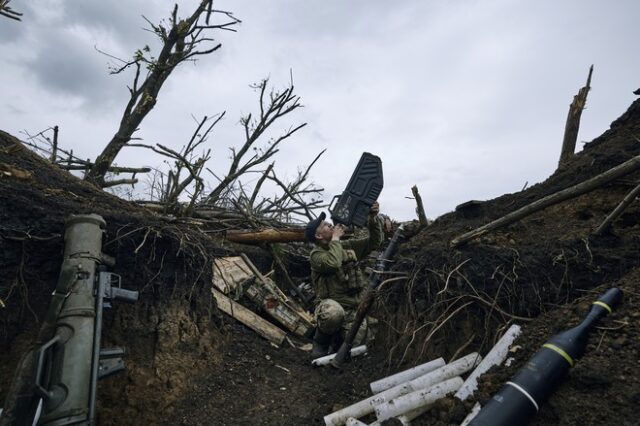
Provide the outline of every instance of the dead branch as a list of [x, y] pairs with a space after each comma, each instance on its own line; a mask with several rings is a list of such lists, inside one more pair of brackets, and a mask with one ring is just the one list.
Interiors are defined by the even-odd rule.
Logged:
[[[133, 84], [129, 88], [130, 98], [124, 110], [118, 130], [104, 149], [97, 157], [92, 168], [84, 179], [102, 188], [107, 171], [122, 148], [127, 145], [143, 120], [155, 105], [159, 91], [168, 77], [178, 65], [197, 56], [211, 53], [220, 48], [221, 44], [206, 36], [208, 30], [219, 29], [234, 31], [233, 26], [241, 22], [230, 13], [214, 10], [211, 4], [213, 0], [201, 0], [193, 13], [187, 19], [178, 19], [178, 4], [174, 6], [167, 25], [163, 23], [155, 25], [148, 21], [152, 31], [160, 40], [162, 47], [157, 57], [153, 56], [148, 46], [136, 51], [131, 61], [118, 60], [123, 64], [112, 68], [112, 73], [117, 74], [129, 68], [134, 68]], [[218, 25], [200, 25], [200, 19], [204, 13], [207, 21], [213, 13], [224, 15], [228, 21]], [[139, 82], [142, 66], [148, 70], [143, 80]], [[199, 47], [207, 44], [211, 47]]]
[[[108, 169], [109, 174], [110, 173], [118, 174], [123, 173], [131, 173], [135, 174], [140, 173], [147, 173], [151, 171], [151, 167], [141, 167], [137, 168], [131, 167], [125, 167], [113, 166]], [[61, 168], [65, 170], [72, 171], [85, 171], [90, 169], [92, 163], [86, 164], [68, 164], [68, 161], [67, 164], [56, 164]]]
[[[132, 147], [144, 147], [175, 161], [173, 167], [168, 173], [166, 181], [162, 179], [160, 185], [160, 202], [165, 204], [165, 213], [178, 213], [184, 215], [190, 215], [205, 186], [201, 174], [206, 162], [210, 159], [211, 149], [206, 150], [199, 156], [194, 154], [195, 150], [207, 141], [212, 130], [224, 117], [225, 111], [214, 118], [205, 116], [198, 124], [187, 144], [179, 152], [159, 143], [154, 146], [143, 144], [128, 144]], [[189, 195], [189, 202], [180, 210], [178, 201], [180, 196], [187, 192], [187, 188], [193, 184], [193, 189]], [[186, 169], [187, 175], [183, 179], [182, 174]]]
[[459, 236], [453, 239], [450, 244], [453, 248], [494, 230], [516, 222], [527, 216], [550, 206], [578, 196], [593, 190], [620, 177], [624, 176], [635, 171], [640, 168], [640, 156], [636, 156], [625, 162], [603, 173], [588, 180], [540, 199], [483, 226]]
[[416, 201], [417, 207], [416, 205], [416, 210], [419, 220], [420, 226], [426, 226], [428, 223], [421, 197], [418, 191], [417, 185], [414, 185], [411, 189], [413, 195]]
[[274, 166], [275, 162], [271, 162], [260, 178], [256, 184], [250, 199], [249, 200], [249, 205], [252, 206], [254, 205], [256, 198], [263, 184], [272, 170]]
[[15, 11], [10, 7], [8, 6], [11, 0], [0, 0], [0, 15], [4, 16], [11, 19], [18, 21], [22, 21], [20, 17], [24, 14]]
[[[304, 123], [290, 128], [280, 136], [269, 141], [264, 149], [259, 149], [254, 146], [259, 139], [274, 122], [301, 107], [299, 96], [294, 94], [294, 86], [292, 80], [287, 88], [281, 91], [272, 90], [267, 97], [266, 92], [268, 85], [268, 79], [264, 79], [259, 83], [252, 86], [259, 94], [259, 103], [260, 113], [258, 118], [253, 118], [252, 113], [240, 119], [244, 129], [245, 140], [241, 148], [237, 151], [231, 147], [232, 162], [227, 173], [207, 197], [206, 204], [215, 204], [226, 189], [242, 175], [256, 166], [267, 161], [278, 152], [279, 145], [308, 123]], [[254, 154], [248, 159], [243, 162], [245, 156], [250, 148], [254, 148]]]
[[52, 145], [52, 150], [50, 158], [50, 162], [55, 163], [56, 158], [57, 154], [58, 144], [58, 136], [59, 128], [56, 124], [53, 128], [53, 133], [54, 133]]
[[608, 228], [611, 223], [635, 200], [640, 193], [640, 183], [628, 193], [625, 197], [618, 205], [605, 219], [600, 225], [594, 232], [594, 235], [598, 235], [602, 234], [604, 230]]
[[[306, 168], [303, 172], [299, 170], [297, 178], [289, 184], [282, 182], [274, 172], [266, 177], [275, 182], [283, 191], [282, 195], [272, 200], [263, 200], [262, 204], [269, 204], [260, 212], [263, 214], [270, 214], [279, 217], [284, 217], [289, 218], [292, 214], [303, 215], [306, 220], [313, 219], [312, 210], [321, 206], [322, 202], [319, 198], [315, 199], [314, 195], [319, 197], [323, 189], [315, 186], [313, 183], [307, 183], [307, 179], [311, 169], [323, 154], [327, 150], [322, 150]], [[311, 200], [307, 200], [311, 193]]]
[[133, 178], [131, 179], [122, 179], [107, 181], [103, 182], [103, 188], [113, 187], [116, 186], [125, 184], [129, 184], [133, 185], [137, 183], [138, 183], [138, 179]]
[[[60, 147], [58, 140], [59, 128], [57, 125], [43, 130], [32, 136], [28, 131], [22, 131], [27, 137], [22, 143], [30, 148], [35, 152], [49, 160], [53, 164], [67, 171], [85, 171], [89, 170], [94, 166], [91, 161], [82, 159], [74, 155], [72, 150], [68, 151]], [[122, 167], [113, 165], [108, 168], [107, 172], [112, 174], [131, 173], [134, 180], [137, 173], [148, 173], [152, 169], [148, 167]], [[50, 130], [53, 131], [53, 140], [45, 134]], [[110, 181], [112, 182], [104, 187], [114, 186], [115, 181]], [[123, 183], [132, 183], [128, 180]]]
[[570, 106], [566, 122], [561, 152], [558, 165], [558, 169], [566, 165], [574, 155], [576, 143], [580, 125], [581, 114], [585, 107], [588, 93], [591, 87], [590, 84], [593, 71], [593, 65], [591, 65], [589, 71], [587, 80], [585, 86], [581, 88], [575, 96]]

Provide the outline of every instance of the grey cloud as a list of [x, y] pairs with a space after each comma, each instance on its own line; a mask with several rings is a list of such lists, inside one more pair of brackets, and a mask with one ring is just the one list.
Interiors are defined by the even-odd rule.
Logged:
[[241, 1], [237, 6], [240, 17], [248, 26], [259, 20], [275, 35], [316, 41], [323, 38], [330, 40], [364, 36], [376, 37], [382, 34], [390, 35], [395, 31], [405, 31], [409, 29], [406, 22], [416, 16], [421, 16], [421, 22], [426, 24], [435, 10], [441, 7], [435, 2], [404, 2], [402, 7], [397, 7], [387, 1], [377, 0], [358, 0], [347, 2], [336, 0], [318, 0], [301, 2], [297, 0], [285, 0], [270, 8], [269, 13], [265, 15], [262, 9], [258, 15], [249, 6], [245, 11]]
[[6, 44], [13, 43], [21, 39], [25, 36], [26, 32], [25, 26], [20, 22], [11, 20], [7, 18], [0, 17], [0, 45]]
[[113, 94], [122, 85], [115, 79], [108, 76], [106, 64], [107, 60], [99, 55], [90, 45], [67, 32], [55, 32], [40, 43], [36, 57], [26, 62], [27, 68], [31, 71], [43, 88], [59, 94], [75, 96], [90, 104], [99, 104], [110, 103], [113, 99]]
[[[79, 25], [91, 30], [101, 29], [108, 32], [122, 44], [127, 45], [133, 40], [142, 39], [143, 29], [149, 26], [142, 16], [144, 14], [153, 22], [157, 19], [156, 15], [163, 9], [152, 3], [137, 0], [135, 1], [129, 0], [125, 2], [101, 1], [69, 0], [64, 3], [66, 25]], [[168, 3], [165, 11], [168, 15], [170, 6]]]

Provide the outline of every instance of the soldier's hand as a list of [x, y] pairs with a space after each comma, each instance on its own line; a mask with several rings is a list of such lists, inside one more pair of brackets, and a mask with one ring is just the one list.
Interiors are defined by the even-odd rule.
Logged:
[[345, 232], [345, 228], [343, 225], [339, 224], [333, 227], [332, 234], [332, 241], [337, 241], [343, 236]]
[[346, 249], [345, 252], [346, 261], [356, 262], [358, 259], [356, 254], [354, 250], [350, 249]]
[[374, 202], [371, 207], [370, 210], [369, 214], [372, 216], [377, 216], [380, 210], [378, 201], [374, 201]]

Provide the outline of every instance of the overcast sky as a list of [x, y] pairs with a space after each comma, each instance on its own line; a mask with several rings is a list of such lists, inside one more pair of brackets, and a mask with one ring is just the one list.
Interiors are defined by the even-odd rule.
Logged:
[[[638, 52], [640, 4], [637, 0], [598, 1], [512, 0], [409, 0], [393, 2], [374, 0], [218, 0], [214, 7], [231, 11], [242, 21], [237, 33], [215, 33], [224, 46], [217, 52], [176, 70], [161, 90], [156, 107], [142, 124], [138, 135], [148, 143], [161, 143], [179, 150], [194, 130], [194, 118], [226, 111], [226, 117], [207, 142], [213, 153], [210, 167], [220, 173], [228, 167], [228, 147], [242, 143], [241, 115], [257, 110], [257, 97], [248, 85], [268, 76], [276, 87], [286, 86], [292, 69], [296, 89], [305, 107], [276, 125], [278, 131], [306, 121], [309, 125], [284, 144], [276, 160], [276, 170], [281, 177], [293, 177], [298, 167], [308, 164], [322, 148], [328, 150], [312, 172], [312, 179], [324, 188], [327, 201], [344, 188], [363, 150], [382, 157], [385, 185], [380, 199], [382, 210], [400, 221], [416, 217], [410, 187], [417, 183], [429, 217], [434, 218], [471, 199], [486, 200], [544, 180], [556, 167], [569, 103], [586, 80], [589, 64], [595, 66], [587, 108], [583, 114], [578, 146], [602, 134], [636, 97], [631, 93], [640, 86], [640, 56]], [[94, 158], [115, 132], [127, 98], [131, 75], [109, 76], [108, 59], [93, 47], [126, 58], [146, 44], [158, 52], [153, 36], [146, 31], [142, 14], [155, 23], [168, 15], [173, 3], [156, 0], [101, 1], [97, 0], [13, 0], [10, 6], [24, 14], [22, 23], [0, 18], [0, 128], [17, 136], [22, 131], [35, 132], [59, 124], [61, 144], [83, 158]], [[128, 148], [115, 160], [119, 165], [159, 166], [163, 160], [142, 149]], [[180, 1], [182, 17], [193, 10], [195, 1]]]

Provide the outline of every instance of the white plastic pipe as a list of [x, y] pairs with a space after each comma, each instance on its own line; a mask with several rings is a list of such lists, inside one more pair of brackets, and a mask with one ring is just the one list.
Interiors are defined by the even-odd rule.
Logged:
[[443, 358], [439, 358], [434, 360], [417, 366], [397, 373], [370, 383], [370, 386], [372, 393], [376, 394], [392, 387], [416, 378], [434, 370], [445, 365], [445, 362]]
[[[418, 409], [414, 410], [402, 415], [395, 417], [404, 426], [411, 426], [411, 421], [415, 419], [428, 411], [432, 406], [428, 406], [426, 407], [422, 407]], [[381, 426], [382, 422], [377, 420], [374, 422], [369, 424], [368, 426]]]
[[324, 417], [326, 426], [343, 426], [349, 417], [360, 418], [370, 413], [374, 412], [374, 403], [381, 403], [391, 400], [408, 393], [431, 386], [435, 384], [462, 374], [472, 369], [480, 362], [482, 358], [479, 354], [474, 352], [453, 362], [410, 381], [395, 386], [371, 397], [365, 399], [328, 415]]
[[411, 421], [425, 413], [432, 407], [430, 406], [426, 406], [428, 407], [422, 407], [418, 409], [414, 410], [402, 415], [401, 415], [396, 418], [401, 422], [403, 426], [409, 426], [411, 425]]
[[500, 365], [505, 359], [508, 353], [510, 347], [516, 338], [520, 335], [521, 331], [520, 326], [515, 324], [510, 327], [489, 352], [475, 370], [469, 376], [454, 396], [463, 401], [464, 401], [476, 391], [478, 386], [477, 381], [479, 377], [495, 365]]
[[380, 404], [375, 407], [376, 414], [378, 421], [382, 421], [399, 416], [417, 409], [431, 405], [436, 401], [459, 389], [463, 385], [463, 380], [459, 377], [455, 377], [433, 385], [426, 389], [422, 389], [399, 397], [390, 401]]
[[468, 426], [471, 422], [481, 410], [481, 406], [480, 403], [476, 402], [474, 406], [472, 408], [470, 412], [467, 416], [463, 421], [460, 426]]
[[349, 418], [348, 418], [346, 422], [346, 426], [367, 426], [367, 424], [362, 422], [355, 418], [351, 417]]
[[[336, 353], [317, 358], [311, 361], [313, 366], [323, 366], [329, 364], [332, 359], [335, 358]], [[367, 352], [367, 345], [361, 345], [351, 349], [350, 356], [353, 357], [361, 355]]]

